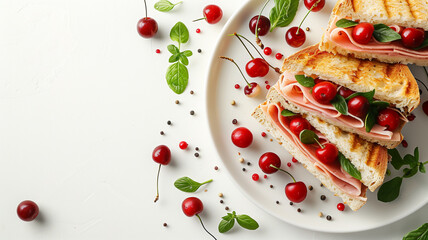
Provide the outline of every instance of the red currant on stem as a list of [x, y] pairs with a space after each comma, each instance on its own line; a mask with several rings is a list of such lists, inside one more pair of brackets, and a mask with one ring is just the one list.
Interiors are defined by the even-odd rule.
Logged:
[[391, 109], [387, 108], [380, 111], [377, 117], [377, 123], [382, 126], [386, 127], [386, 130], [391, 131], [393, 131], [399, 126], [400, 122], [400, 115], [395, 111]]
[[293, 27], [288, 30], [287, 31], [285, 37], [286, 41], [291, 47], [295, 47], [296, 48], [301, 46], [305, 43], [306, 39], [306, 35], [301, 26], [309, 14], [309, 13], [313, 11], [314, 8], [318, 6], [322, 0], [318, 0], [312, 5], [298, 27]]
[[158, 170], [156, 183], [157, 189], [157, 193], [156, 197], [154, 201], [155, 203], [159, 198], [159, 186], [158, 188], [160, 170], [162, 165], [168, 165], [171, 159], [171, 154], [170, 150], [167, 146], [163, 145], [158, 145], [153, 151], [152, 155], [152, 159], [157, 163], [159, 163], [159, 167]]
[[223, 15], [222, 9], [219, 6], [215, 5], [208, 5], [203, 9], [203, 13], [204, 17], [199, 19], [193, 20], [193, 22], [205, 19], [208, 22], [206, 23], [213, 24], [218, 23], [221, 19]]
[[204, 230], [211, 236], [215, 239], [216, 239], [205, 227], [199, 215], [203, 210], [203, 205], [202, 201], [198, 198], [194, 197], [188, 197], [190, 198], [186, 198], [182, 203], [182, 209], [184, 214], [189, 217], [196, 216], [197, 216]]
[[17, 208], [17, 213], [19, 218], [24, 221], [31, 221], [35, 219], [38, 215], [39, 213], [39, 209], [36, 203], [32, 201], [28, 200], [27, 200], [20, 203]]
[[352, 36], [355, 41], [360, 44], [367, 44], [371, 41], [374, 30], [374, 26], [371, 23], [363, 22], [361, 24], [360, 22], [357, 26], [356, 25], [352, 31]]
[[293, 202], [298, 203], [302, 202], [306, 198], [307, 194], [307, 189], [306, 185], [302, 182], [301, 181], [297, 182], [296, 181], [295, 179], [289, 172], [279, 168], [272, 164], [270, 167], [281, 171], [286, 173], [293, 179], [293, 183], [288, 183], [285, 188], [285, 193], [288, 199]]
[[145, 17], [139, 20], [137, 24], [137, 30], [140, 36], [144, 38], [150, 38], [154, 37], [158, 30], [158, 25], [156, 21], [152, 18], [148, 17], [147, 11], [147, 7], [146, 0], [144, 0], [145, 6]]

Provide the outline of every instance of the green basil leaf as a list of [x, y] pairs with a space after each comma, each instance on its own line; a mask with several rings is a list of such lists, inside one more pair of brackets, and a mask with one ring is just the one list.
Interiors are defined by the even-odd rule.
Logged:
[[[423, 42], [419, 47], [415, 48], [414, 49], [414, 50], [418, 50], [428, 47], [428, 37], [425, 37], [424, 41]], [[428, 32], [426, 30], [425, 32], [425, 36], [428, 36]]]
[[317, 135], [314, 131], [306, 129], [302, 131], [301, 131], [299, 135], [300, 141], [305, 144], [312, 144], [317, 142], [315, 141], [319, 139]]
[[410, 168], [406, 168], [402, 171], [404, 172], [403, 178], [409, 178], [415, 175], [418, 171], [418, 166], [414, 166], [416, 167], [413, 167], [409, 169]]
[[235, 217], [233, 214], [229, 213], [227, 213], [227, 215], [222, 217], [222, 219], [226, 220], [227, 221], [231, 219], [234, 219]]
[[419, 163], [419, 171], [422, 173], [426, 173], [426, 171], [425, 167], [423, 163]]
[[367, 92], [357, 92], [352, 94], [346, 98], [347, 101], [357, 96], [363, 96], [368, 99], [370, 103], [373, 101], [373, 98], [375, 94], [375, 89], [371, 90], [373, 91]]
[[388, 149], [388, 153], [391, 157], [391, 163], [393, 167], [397, 170], [399, 170], [404, 164], [404, 162], [401, 156], [400, 155], [399, 151], [396, 149]]
[[343, 19], [338, 20], [336, 23], [336, 27], [342, 28], [346, 28], [353, 27], [359, 24], [357, 23], [359, 22], [357, 22], [343, 18]]
[[315, 84], [315, 82], [313, 78], [311, 77], [307, 77], [303, 75], [295, 75], [295, 77], [298, 83], [303, 86], [305, 87], [309, 87], [310, 88], [314, 86]]
[[235, 222], [235, 218], [234, 217], [228, 218], [226, 221], [225, 217], [227, 216], [223, 217], [223, 218], [219, 224], [218, 229], [220, 233], [224, 233], [228, 231], [233, 227]]
[[371, 104], [371, 105], [376, 107], [380, 110], [381, 109], [383, 109], [389, 106], [390, 104], [388, 102], [380, 101], [373, 101]]
[[376, 117], [378, 114], [378, 110], [377, 112], [376, 108], [370, 107], [370, 108], [366, 116], [365, 120], [365, 124], [366, 132], [370, 132], [373, 127], [376, 123]]
[[161, 0], [156, 3], [155, 2], [154, 8], [159, 11], [164, 12], [168, 12], [174, 8], [174, 6], [175, 6], [181, 3], [181, 2], [174, 4], [166, 0]]
[[417, 161], [418, 163], [419, 159], [419, 151], [417, 146], [414, 150], [414, 155], [415, 161]]
[[297, 114], [290, 111], [286, 109], [285, 109], [281, 111], [281, 115], [285, 117], [288, 117], [297, 115]]
[[173, 90], [175, 93], [179, 94], [183, 93], [187, 86], [188, 82], [188, 77], [189, 77], [187, 68], [182, 63], [178, 62], [175, 63], [170, 65], [168, 69], [167, 68], [166, 78], [168, 85], [172, 91]]
[[399, 195], [402, 182], [402, 178], [400, 177], [396, 177], [391, 180], [387, 182], [383, 183], [378, 192], [377, 195], [378, 200], [384, 202], [390, 202], [396, 199]]
[[271, 9], [269, 17], [271, 24], [270, 32], [271, 32], [277, 27], [285, 27], [289, 25], [293, 20], [295, 16], [298, 9], [299, 4], [299, 0], [274, 0], [274, 7]]
[[183, 55], [187, 57], [189, 57], [193, 55], [192, 51], [190, 50], [184, 50], [186, 51], [182, 52]]
[[172, 54], [180, 53], [179, 52], [179, 50], [175, 45], [171, 44], [167, 46], [168, 51]]
[[175, 41], [181, 44], [181, 43], [185, 43], [188, 41], [189, 37], [189, 32], [186, 26], [181, 22], [177, 22], [172, 28], [170, 32], [170, 36], [171, 40]]
[[347, 103], [344, 97], [339, 94], [337, 94], [333, 100], [332, 99], [331, 104], [335, 107], [337, 111], [344, 115], [348, 115], [348, 108]]
[[252, 230], [254, 230], [258, 228], [259, 226], [259, 224], [253, 219], [247, 215], [237, 215], [236, 218], [237, 221], [240, 226], [247, 229]]
[[361, 174], [359, 170], [351, 163], [349, 159], [346, 158], [343, 154], [339, 152], [339, 157], [340, 163], [342, 168], [353, 177], [359, 180], [361, 180]]
[[401, 39], [401, 35], [399, 34], [388, 26], [384, 24], [375, 24], [374, 27], [373, 37], [378, 41], [381, 42], [390, 42]]
[[195, 181], [188, 177], [183, 177], [178, 179], [174, 182], [174, 186], [178, 189], [184, 192], [195, 192], [201, 186], [207, 183], [212, 182], [212, 180], [209, 180], [205, 182], [201, 183], [199, 183]]
[[181, 53], [176, 53], [174, 54], [170, 57], [168, 61], [171, 63], [177, 62], [179, 60], [180, 54]]
[[408, 165], [412, 168], [416, 167], [418, 164], [418, 160], [413, 156], [409, 154], [406, 154], [403, 159], [404, 164]]
[[417, 229], [410, 232], [406, 234], [403, 238], [403, 240], [427, 240], [428, 238], [428, 223], [425, 223]]
[[179, 55], [179, 59], [181, 62], [182, 63], [187, 66], [189, 63], [188, 59], [184, 54], [180, 53]]

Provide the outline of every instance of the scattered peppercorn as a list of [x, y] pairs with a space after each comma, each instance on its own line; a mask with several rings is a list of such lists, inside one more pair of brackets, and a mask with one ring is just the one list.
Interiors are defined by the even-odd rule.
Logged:
[[190, 112], [190, 115], [194, 115], [195, 113], [192, 109]]
[[323, 201], [327, 198], [326, 197], [325, 195], [321, 195], [320, 199]]
[[270, 139], [271, 143], [273, 140], [274, 139]]
[[241, 158], [239, 159], [240, 163], [244, 163], [244, 158]]
[[279, 201], [276, 201], [276, 204], [279, 204]]
[[167, 227], [167, 223], [163, 223], [163, 226], [166, 227]]
[[288, 203], [292, 206], [293, 204], [293, 202]]
[[310, 31], [310, 28], [308, 27], [307, 26], [306, 31]]
[[270, 185], [270, 188], [273, 188], [273, 185]]
[[169, 119], [167, 122], [168, 125], [171, 125], [172, 123]]
[[179, 104], [179, 100], [175, 100], [175, 104]]
[[164, 135], [165, 133], [162, 131], [160, 131], [160, 135]]
[[193, 89], [192, 91], [191, 89], [190, 94], [192, 94], [193, 96], [194, 92]]
[[311, 192], [313, 190], [313, 186], [311, 185], [310, 184], [308, 188]]
[[326, 218], [329, 222], [332, 218], [330, 215], [327, 215]]
[[227, 212], [229, 209], [229, 207], [226, 206], [225, 209]]
[[205, 189], [204, 192], [207, 192], [209, 190]]
[[215, 166], [214, 169], [217, 170], [218, 170], [218, 166]]
[[241, 168], [243, 169], [241, 170], [245, 172], [247, 170], [245, 168]]
[[195, 157], [199, 157], [199, 153], [195, 153], [194, 155]]
[[232, 122], [232, 124], [237, 124], [237, 120], [235, 119], [233, 119]]
[[299, 207], [297, 210], [297, 212], [301, 212], [302, 211]]
[[319, 212], [318, 216], [321, 217], [323, 217], [323, 213], [321, 212]]
[[247, 165], [250, 166], [251, 164], [251, 162], [247, 162]]
[[218, 195], [219, 197], [223, 197], [223, 193], [219, 193]]
[[233, 99], [230, 104], [233, 105], [237, 104], [236, 103]]
[[200, 53], [203, 51], [200, 49], [197, 50], [199, 54]]
[[199, 151], [199, 147], [195, 147], [195, 150], [198, 151]]
[[225, 202], [222, 200], [220, 200], [220, 203], [223, 204]]
[[321, 187], [325, 186], [321, 183], [320, 186]]

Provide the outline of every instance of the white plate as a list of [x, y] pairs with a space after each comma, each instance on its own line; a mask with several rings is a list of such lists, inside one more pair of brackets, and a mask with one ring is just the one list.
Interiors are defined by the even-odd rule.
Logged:
[[[259, 83], [263, 87], [263, 92], [256, 100], [244, 96], [243, 91], [244, 82], [238, 71], [232, 63], [220, 60], [219, 56], [233, 57], [243, 70], [246, 62], [250, 60], [249, 56], [239, 42], [228, 34], [237, 32], [249, 37], [254, 43], [254, 36], [249, 32], [248, 23], [252, 16], [257, 15], [261, 8], [264, 1], [253, 0], [246, 3], [230, 18], [219, 38], [211, 60], [207, 86], [207, 115], [213, 140], [224, 165], [233, 180], [247, 197], [258, 206], [277, 218], [300, 227], [318, 231], [331, 232], [350, 232], [361, 231], [376, 228], [391, 223], [411, 214], [428, 203], [428, 192], [426, 191], [428, 183], [428, 176], [420, 173], [409, 179], [404, 179], [399, 199], [391, 203], [382, 203], [377, 200], [376, 193], [368, 193], [368, 203], [355, 213], [347, 207], [344, 212], [339, 212], [335, 206], [342, 200], [324, 188], [320, 187], [320, 182], [298, 164], [293, 163], [291, 168], [287, 167], [286, 163], [291, 161], [291, 156], [268, 135], [265, 139], [260, 135], [264, 130], [250, 115], [253, 109], [264, 100], [266, 92], [264, 81], [268, 80], [270, 84], [274, 84], [278, 78], [278, 74], [271, 70], [265, 78], [248, 79]], [[274, 55], [278, 51], [287, 56], [305, 47], [318, 42], [327, 24], [330, 12], [334, 5], [333, 1], [328, 1], [322, 11], [310, 14], [301, 28], [310, 27], [305, 45], [298, 49], [293, 49], [287, 45], [284, 38], [285, 32], [288, 28], [277, 28], [262, 39], [265, 45], [271, 47], [274, 53], [266, 59], [275, 66], [281, 66], [282, 61], [275, 60]], [[257, 164], [259, 156], [267, 151], [273, 151], [281, 156], [283, 168], [291, 171], [297, 179], [302, 180], [308, 185], [314, 186], [314, 191], [308, 191], [308, 197], [304, 202], [290, 206], [284, 192], [284, 186], [291, 180], [286, 174], [278, 173], [270, 175], [265, 179]], [[408, 149], [398, 148], [403, 153], [413, 151], [414, 147], [419, 146], [422, 159], [426, 159], [428, 143], [425, 139], [428, 134], [426, 124], [428, 118], [419, 107], [415, 112], [416, 120], [407, 125], [403, 133], [409, 144]], [[254, 136], [254, 141], [251, 147], [244, 149], [240, 149], [234, 146], [230, 139], [231, 132], [238, 126], [244, 126], [250, 129]], [[301, 1], [296, 18], [289, 27], [298, 25], [307, 10]], [[426, 77], [421, 68], [413, 67], [412, 70], [418, 78], [427, 81]], [[251, 166], [241, 164], [238, 160], [241, 156], [247, 161], [251, 162]], [[253, 173], [258, 173], [261, 177], [258, 182], [253, 181], [251, 177]], [[272, 5], [268, 5], [263, 14], [267, 16]], [[322, 193], [328, 197], [324, 202], [319, 199]], [[328, 222], [325, 218], [326, 215], [331, 215], [333, 220]], [[426, 100], [428, 94], [425, 90], [421, 98]], [[235, 117], [239, 121], [236, 126], [231, 123]], [[233, 87], [237, 83], [241, 85], [241, 89], [237, 90]], [[230, 104], [231, 100], [237, 101], [235, 107]], [[392, 176], [385, 179], [388, 180], [399, 173], [393, 172]], [[318, 217], [319, 212], [323, 213], [325, 217]], [[296, 208], [302, 208], [302, 212], [298, 213]], [[247, 172], [241, 171], [245, 167]], [[270, 188], [271, 183], [275, 188]], [[276, 204], [277, 199], [281, 204]]]

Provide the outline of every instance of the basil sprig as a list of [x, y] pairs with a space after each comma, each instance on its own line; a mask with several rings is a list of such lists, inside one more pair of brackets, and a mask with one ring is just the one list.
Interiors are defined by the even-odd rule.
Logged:
[[294, 113], [293, 112], [286, 109], [285, 109], [281, 111], [281, 115], [285, 117], [288, 117], [297, 115], [298, 114]]
[[378, 41], [381, 42], [390, 42], [401, 39], [401, 35], [399, 34], [388, 26], [384, 24], [375, 24], [374, 27], [373, 37]]
[[202, 183], [197, 182], [188, 177], [183, 177], [178, 179], [174, 182], [174, 186], [178, 189], [184, 192], [194, 192], [198, 190], [202, 185], [209, 183], [213, 181], [212, 179], [204, 182]]
[[170, 32], [170, 39], [178, 43], [178, 47], [172, 44], [167, 47], [168, 51], [173, 55], [169, 58], [169, 62], [172, 63], [168, 68], [166, 73], [166, 77], [167, 83], [171, 90], [178, 94], [183, 93], [186, 88], [188, 84], [188, 80], [189, 76], [188, 71], [186, 66], [189, 64], [188, 57], [192, 56], [192, 51], [188, 50], [181, 52], [180, 48], [182, 43], [187, 43], [189, 39], [189, 32], [186, 26], [181, 22], [177, 22], [173, 27]]
[[271, 25], [270, 32], [271, 32], [277, 27], [285, 27], [289, 25], [293, 20], [297, 12], [299, 4], [299, 0], [274, 0], [274, 7], [271, 9], [269, 18], [271, 23]]
[[428, 223], [425, 223], [417, 229], [410, 232], [406, 234], [403, 238], [403, 240], [424, 240], [428, 239]]
[[155, 9], [161, 12], [168, 12], [172, 10], [175, 6], [183, 2], [181, 2], [181, 1], [175, 4], [174, 4], [167, 0], [161, 0], [157, 2], [156, 2], [154, 6]]
[[218, 229], [220, 233], [224, 233], [230, 230], [234, 226], [235, 220], [236, 218], [236, 220], [240, 226], [246, 229], [250, 230], [254, 230], [258, 228], [259, 224], [253, 219], [249, 216], [244, 214], [242, 215], [237, 215], [235, 211], [231, 212], [233, 213], [227, 213], [227, 215], [222, 217], [222, 219], [219, 224]]
[[315, 132], [311, 130], [305, 129], [300, 132], [299, 137], [300, 141], [305, 144], [311, 144], [316, 143], [319, 139], [319, 138]]
[[299, 84], [305, 87], [309, 87], [310, 88], [315, 86], [315, 80], [311, 77], [303, 75], [295, 75], [295, 78]]
[[357, 23], [359, 22], [357, 22], [343, 18], [343, 19], [338, 20], [336, 23], [336, 27], [345, 28], [353, 27], [359, 24]]
[[347, 159], [340, 151], [339, 154], [339, 160], [342, 168], [353, 177], [359, 180], [361, 180], [362, 179], [361, 174], [361, 172], [351, 163], [349, 159]]
[[401, 185], [404, 178], [409, 178], [415, 175], [418, 171], [422, 173], [426, 173], [425, 165], [428, 161], [424, 162], [419, 162], [419, 152], [418, 147], [415, 147], [413, 155], [409, 154], [405, 155], [403, 159], [397, 149], [389, 149], [388, 152], [391, 157], [391, 164], [396, 170], [400, 170], [401, 167], [408, 165], [409, 166], [402, 170], [403, 174], [401, 177], [399, 176], [392, 179], [387, 182], [383, 183], [378, 192], [377, 195], [378, 200], [384, 202], [390, 202], [395, 200], [399, 196], [400, 192]]

